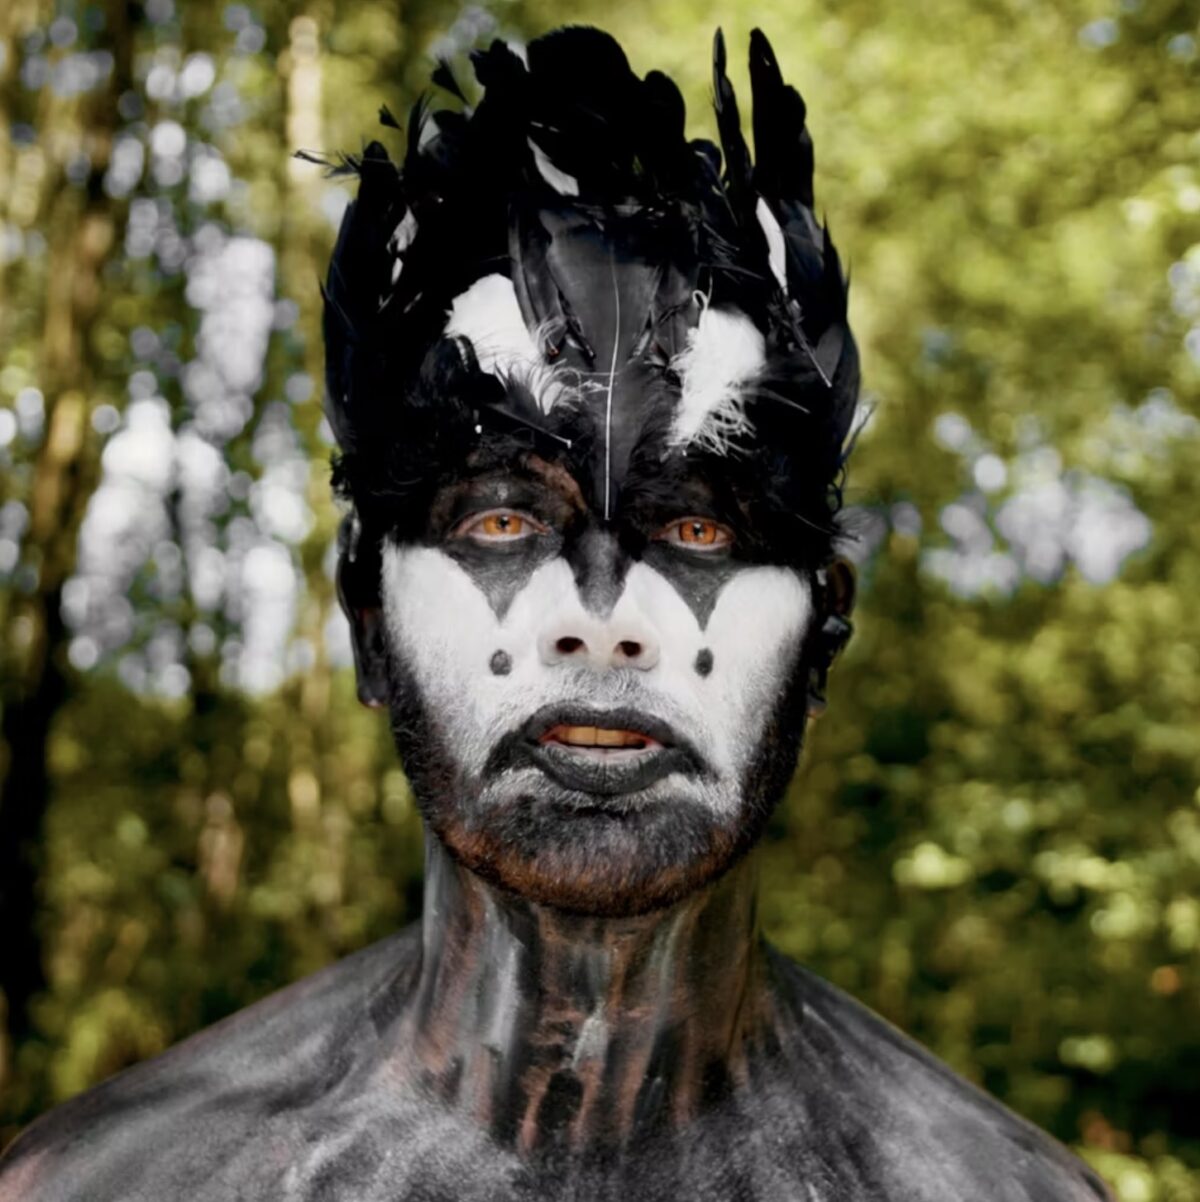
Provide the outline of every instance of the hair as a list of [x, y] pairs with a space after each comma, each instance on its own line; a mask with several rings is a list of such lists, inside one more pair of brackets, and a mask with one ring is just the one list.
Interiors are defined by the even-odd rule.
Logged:
[[[316, 160], [359, 179], [358, 196], [345, 213], [325, 284], [326, 411], [340, 449], [334, 464], [334, 490], [353, 507], [369, 538], [416, 536], [438, 487], [460, 475], [471, 456], [534, 449], [592, 480], [614, 460], [606, 429], [602, 459], [588, 405], [646, 406], [645, 397], [671, 394], [675, 421], [646, 420], [625, 459], [644, 470], [669, 459], [701, 460], [730, 476], [777, 539], [802, 544], [808, 561], [829, 558], [859, 384], [858, 355], [847, 322], [847, 288], [831, 238], [813, 215], [813, 154], [804, 101], [783, 79], [766, 36], [756, 29], [749, 40], [755, 161], [746, 147], [719, 30], [714, 42], [714, 100], [720, 143], [684, 138], [685, 103], [674, 83], [659, 71], [636, 77], [616, 40], [594, 28], [566, 27], [531, 42], [523, 56], [500, 40], [471, 57], [481, 97], [474, 105], [442, 62], [432, 80], [457, 103], [437, 110], [425, 96], [410, 111], [404, 160], [394, 164], [378, 141], [360, 155]], [[503, 351], [471, 334], [471, 302], [487, 295]], [[385, 107], [382, 124], [400, 129]]]

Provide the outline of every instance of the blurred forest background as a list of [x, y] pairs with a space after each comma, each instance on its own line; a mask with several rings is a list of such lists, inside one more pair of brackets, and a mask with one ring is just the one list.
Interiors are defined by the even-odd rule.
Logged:
[[850, 475], [863, 583], [857, 635], [832, 681], [831, 709], [767, 841], [766, 923], [777, 943], [921, 1038], [951, 1064], [1081, 1151], [1129, 1202], [1200, 1200], [1200, 420], [1200, 78], [1196, 0], [699, 0], [610, 4], [509, 0], [463, 9], [451, 1], [6, 0], [0, 7], [0, 984], [4, 1000], [0, 1128], [5, 1140], [42, 1109], [417, 916], [420, 830], [382, 718], [357, 707], [330, 573], [337, 514], [329, 498], [317, 287], [349, 189], [290, 152], [362, 148], [383, 101], [399, 111], [421, 92], [436, 54], [456, 58], [496, 33], [521, 39], [567, 19], [603, 24], [623, 40], [639, 73], [660, 66], [684, 85], [694, 134], [709, 134], [709, 37], [723, 23], [744, 98], [747, 31], [761, 24], [809, 103], [817, 150], [817, 194], [853, 272], [852, 308], [874, 409]]

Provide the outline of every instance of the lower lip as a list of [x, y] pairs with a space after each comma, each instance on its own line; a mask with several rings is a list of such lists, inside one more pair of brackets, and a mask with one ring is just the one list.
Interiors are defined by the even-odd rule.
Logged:
[[579, 792], [608, 796], [637, 792], [646, 788], [673, 772], [695, 775], [695, 767], [687, 754], [674, 747], [652, 746], [644, 749], [579, 747], [550, 741], [527, 743], [525, 749], [529, 760], [559, 784]]

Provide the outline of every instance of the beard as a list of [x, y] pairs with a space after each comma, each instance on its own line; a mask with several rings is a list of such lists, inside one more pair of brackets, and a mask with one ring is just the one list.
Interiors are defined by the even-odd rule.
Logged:
[[389, 704], [394, 742], [426, 824], [460, 864], [503, 890], [570, 914], [624, 918], [669, 906], [720, 877], [756, 843], [792, 777], [802, 745], [806, 721], [809, 641], [805, 641], [739, 779], [690, 779], [674, 773], [635, 793], [608, 796], [569, 789], [534, 767], [499, 767], [469, 776], [455, 753], [455, 735], [424, 698], [403, 658], [389, 646]]

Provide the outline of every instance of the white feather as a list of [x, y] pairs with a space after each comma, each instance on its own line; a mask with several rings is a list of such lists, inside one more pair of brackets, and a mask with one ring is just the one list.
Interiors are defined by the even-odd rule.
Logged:
[[556, 167], [549, 157], [533, 139], [529, 138], [527, 142], [533, 153], [537, 169], [547, 183], [558, 193], [565, 196], [579, 196], [579, 187], [576, 178]]
[[416, 236], [417, 226], [415, 215], [411, 209], [406, 211], [404, 218], [396, 225], [387, 247], [394, 257], [391, 273], [391, 282], [394, 287], [401, 275], [403, 264], [403, 255]]
[[749, 432], [752, 427], [745, 414], [745, 388], [762, 370], [765, 364], [765, 338], [753, 322], [742, 312], [705, 307], [702, 311], [698, 325], [689, 331], [686, 349], [674, 357], [671, 365], [681, 378], [682, 394], [672, 426], [670, 441], [672, 445], [681, 446], [697, 443], [719, 453], [725, 453], [732, 436]]
[[759, 197], [756, 207], [756, 216], [766, 238], [768, 246], [770, 269], [780, 284], [785, 296], [789, 295], [786, 271], [786, 253], [784, 236], [781, 228], [765, 199]]
[[413, 211], [408, 208], [403, 219], [397, 224], [389, 241], [389, 248], [393, 254], [399, 255], [404, 253], [411, 244], [417, 233], [417, 222]]
[[556, 370], [550, 366], [524, 321], [512, 282], [503, 275], [493, 274], [481, 278], [452, 302], [444, 333], [446, 337], [462, 337], [469, 340], [482, 370], [497, 377], [513, 377], [529, 387], [544, 412], [548, 412], [564, 393], [564, 383], [556, 378]]

